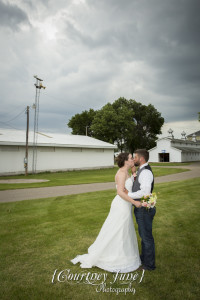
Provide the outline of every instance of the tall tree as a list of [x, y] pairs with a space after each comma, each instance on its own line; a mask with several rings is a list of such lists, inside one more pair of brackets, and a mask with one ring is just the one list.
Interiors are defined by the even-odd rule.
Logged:
[[68, 125], [68, 127], [72, 128], [72, 134], [77, 135], [86, 135], [86, 130], [88, 136], [92, 136], [91, 125], [93, 121], [95, 114], [96, 116], [96, 111], [95, 111], [92, 109], [88, 110], [90, 111], [83, 111], [82, 113], [74, 115], [69, 121], [67, 125]]
[[108, 103], [100, 110], [96, 114], [92, 123], [91, 128], [93, 132], [93, 136], [99, 139], [103, 140], [107, 142], [113, 143], [115, 142], [120, 150], [125, 150], [127, 141], [130, 137], [131, 133], [134, 128], [134, 122], [130, 120], [133, 119], [132, 113], [129, 109], [128, 105], [128, 101], [124, 98], [120, 98], [112, 104]]
[[117, 133], [116, 142], [118, 146], [118, 149], [123, 150], [129, 150], [128, 143], [132, 136], [132, 133], [135, 129], [134, 115], [135, 115], [134, 111], [130, 109], [129, 101], [124, 98], [125, 97], [120, 97], [120, 98], [115, 101], [114, 101], [112, 105], [117, 115], [117, 123], [116, 125], [117, 129]]
[[128, 144], [129, 151], [132, 152], [137, 148], [144, 148], [149, 149], [155, 146], [156, 144], [157, 135], [162, 133], [161, 128], [164, 123], [164, 119], [161, 115], [155, 108], [151, 103], [147, 106], [135, 101], [135, 100], [130, 99], [129, 102], [129, 107], [134, 113], [135, 130], [132, 133], [131, 139], [129, 139]]
[[69, 127], [72, 128], [72, 134], [81, 134], [85, 136], [86, 126], [89, 126], [88, 131], [88, 135], [104, 141], [117, 144], [119, 151], [127, 150], [131, 152], [138, 148], [144, 148], [149, 149], [155, 146], [155, 142], [157, 138], [157, 135], [161, 133], [161, 128], [164, 123], [164, 119], [151, 103], [147, 106], [132, 99], [128, 100], [122, 97], [120, 97], [111, 104], [109, 103], [102, 107], [102, 109], [95, 111], [91, 109], [89, 111], [85, 111], [72, 117], [68, 124]]

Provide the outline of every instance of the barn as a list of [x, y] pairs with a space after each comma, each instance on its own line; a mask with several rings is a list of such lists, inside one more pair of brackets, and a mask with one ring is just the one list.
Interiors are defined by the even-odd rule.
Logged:
[[195, 141], [183, 139], [177, 139], [169, 137], [165, 137], [167, 138], [162, 138], [157, 140], [157, 146], [149, 150], [149, 162], [183, 162], [196, 161], [200, 161], [200, 141], [195, 140]]
[[[107, 168], [114, 166], [114, 150], [116, 146], [109, 143], [86, 136], [66, 134], [37, 132], [37, 148], [34, 162], [36, 165], [36, 172], [43, 172], [48, 171], [52, 172], [61, 171], [81, 169]], [[0, 175], [19, 174], [24, 173], [24, 162], [26, 146], [26, 132], [20, 130], [0, 129]], [[29, 131], [28, 156], [28, 171], [32, 173], [33, 149], [33, 132]]]
[[195, 140], [200, 142], [200, 131], [197, 131], [191, 134], [187, 135], [187, 139], [190, 140], [196, 141]]

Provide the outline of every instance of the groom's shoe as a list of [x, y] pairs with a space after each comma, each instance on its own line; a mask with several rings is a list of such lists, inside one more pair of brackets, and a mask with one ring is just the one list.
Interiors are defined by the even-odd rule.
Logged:
[[145, 270], [145, 266], [143, 265], [142, 265], [136, 270], [138, 271]]
[[137, 270], [139, 271], [142, 270], [146, 270], [150, 271], [155, 270], [155, 268], [151, 269], [142, 264]]

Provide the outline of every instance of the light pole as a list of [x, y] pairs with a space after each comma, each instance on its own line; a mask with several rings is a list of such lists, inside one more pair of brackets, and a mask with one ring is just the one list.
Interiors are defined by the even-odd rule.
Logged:
[[29, 128], [29, 106], [27, 106], [26, 115], [27, 113], [27, 119], [26, 134], [26, 150], [24, 162], [25, 172], [25, 176], [29, 175], [28, 174], [28, 144]]
[[46, 87], [42, 85], [42, 82], [43, 80], [37, 77], [39, 76], [35, 75], [34, 77], [36, 80], [35, 86], [36, 88], [35, 102], [33, 105], [34, 110], [35, 108], [34, 121], [34, 129], [33, 146], [33, 156], [32, 169], [32, 173], [34, 173], [36, 172], [37, 156], [37, 141], [38, 127], [39, 109], [39, 102], [40, 92], [41, 88], [45, 89]]

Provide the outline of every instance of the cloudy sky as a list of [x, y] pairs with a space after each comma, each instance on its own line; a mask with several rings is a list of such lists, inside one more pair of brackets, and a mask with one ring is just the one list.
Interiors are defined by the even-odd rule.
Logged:
[[[67, 126], [68, 120], [75, 114], [91, 108], [99, 109], [108, 102], [112, 102], [122, 96], [128, 99], [133, 99], [146, 105], [153, 104], [166, 120], [162, 131], [165, 136], [168, 129], [172, 127], [175, 137], [179, 137], [182, 130], [189, 134], [200, 129], [200, 125], [197, 114], [200, 109], [200, 37], [199, 33], [200, 23], [200, 0], [194, 0], [47, 0], [0, 0], [0, 38], [1, 42], [0, 53], [0, 101], [1, 105], [0, 114], [0, 128], [24, 129], [26, 125], [26, 116], [24, 112], [27, 105], [32, 105], [35, 100], [35, 80], [33, 75], [37, 75], [44, 80], [45, 90], [41, 90], [40, 99], [39, 130], [49, 132], [71, 132]], [[33, 128], [34, 109], [30, 109], [30, 128]]]

